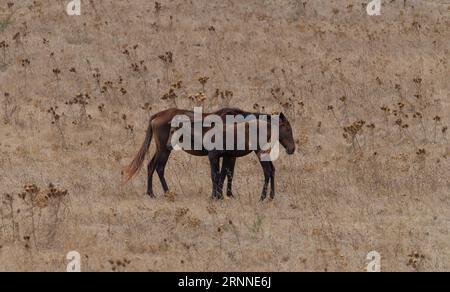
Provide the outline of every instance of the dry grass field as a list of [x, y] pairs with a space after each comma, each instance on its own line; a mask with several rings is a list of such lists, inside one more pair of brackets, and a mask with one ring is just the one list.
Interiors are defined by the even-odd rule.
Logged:
[[[74, 249], [82, 255], [82, 271], [365, 271], [370, 250], [382, 254], [382, 271], [450, 271], [450, 148], [448, 131], [450, 107], [450, 3], [436, 0], [384, 0], [380, 16], [368, 16], [364, 8], [368, 1], [346, 0], [245, 0], [162, 0], [158, 3], [144, 0], [82, 0], [82, 16], [68, 16], [64, 11], [69, 0], [1, 0], [0, 13], [0, 271], [66, 271], [66, 254]], [[264, 176], [255, 155], [238, 159], [234, 188], [236, 200], [211, 201], [208, 160], [174, 152], [165, 173], [172, 191], [164, 197], [156, 174], [153, 181], [158, 198], [153, 201], [146, 196], [146, 167], [128, 184], [122, 185], [121, 169], [128, 164], [142, 143], [150, 115], [173, 106], [188, 109], [201, 105], [207, 112], [226, 106], [270, 113], [284, 111], [293, 125], [298, 150], [293, 157], [283, 153], [276, 163], [277, 196], [273, 202], [258, 203]]]

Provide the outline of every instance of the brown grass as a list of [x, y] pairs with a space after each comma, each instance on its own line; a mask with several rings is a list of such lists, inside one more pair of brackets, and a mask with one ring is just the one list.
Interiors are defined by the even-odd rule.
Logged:
[[[426, 1], [392, 1], [383, 6], [381, 17], [368, 17], [360, 1], [309, 0], [305, 1], [161, 1], [160, 7], [149, 1], [83, 1], [82, 17], [70, 17], [65, 14], [63, 1], [25, 0], [9, 8], [4, 1], [0, 6], [0, 51], [0, 193], [1, 201], [0, 250], [0, 271], [65, 271], [67, 252], [75, 249], [82, 254], [82, 270], [131, 271], [359, 271], [365, 268], [367, 254], [374, 249], [382, 254], [382, 270], [403, 271], [450, 271], [449, 228], [449, 169], [448, 116], [450, 112], [448, 72], [450, 29], [447, 5]], [[273, 203], [258, 203], [263, 178], [256, 157], [238, 159], [235, 183], [236, 200], [209, 201], [210, 185], [207, 160], [176, 152], [171, 158], [166, 173], [172, 192], [164, 198], [155, 175], [157, 200], [145, 197], [146, 179], [143, 171], [128, 185], [121, 185], [121, 170], [135, 154], [143, 140], [150, 115], [174, 105], [185, 108], [201, 105], [208, 111], [227, 105], [267, 112], [284, 111], [292, 121], [299, 150], [293, 158], [283, 154], [277, 163], [277, 197]], [[68, 191], [64, 197], [49, 198], [50, 182], [58, 192]], [[21, 199], [25, 185], [35, 198], [24, 203]]]

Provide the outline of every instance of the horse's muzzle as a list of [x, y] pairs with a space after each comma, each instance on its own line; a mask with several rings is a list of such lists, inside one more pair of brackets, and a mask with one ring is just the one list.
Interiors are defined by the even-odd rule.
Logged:
[[295, 152], [295, 148], [289, 148], [291, 149], [287, 149], [286, 151], [288, 155], [293, 155]]

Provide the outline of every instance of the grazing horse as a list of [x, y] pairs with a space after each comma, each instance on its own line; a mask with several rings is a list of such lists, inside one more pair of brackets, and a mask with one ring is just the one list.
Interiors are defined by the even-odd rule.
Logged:
[[[254, 152], [258, 157], [264, 173], [264, 186], [261, 195], [261, 201], [266, 200], [269, 182], [271, 186], [270, 199], [275, 198], [275, 168], [272, 161], [267, 157], [273, 149], [272, 147], [279, 142], [286, 150], [289, 155], [295, 154], [295, 143], [292, 130], [290, 123], [283, 113], [279, 114], [278, 134], [278, 138], [272, 139], [272, 127], [276, 126], [269, 121], [259, 118], [262, 114], [258, 114], [252, 119], [234, 123], [226, 124], [223, 128], [222, 136], [223, 146], [227, 143], [228, 139], [232, 137], [228, 144], [233, 146], [231, 151], [228, 147], [215, 148], [208, 151], [208, 157], [210, 162], [211, 172], [211, 179], [213, 186], [212, 193], [212, 197], [216, 199], [223, 199], [222, 190], [225, 176], [233, 176], [233, 173], [227, 173], [229, 167], [225, 168], [225, 161], [235, 161], [237, 157], [242, 157]], [[174, 134], [179, 128], [172, 126], [166, 148], [173, 149], [175, 145], [186, 151], [179, 142], [184, 142], [180, 139], [172, 139]], [[201, 134], [201, 140], [212, 128], [206, 128], [200, 133], [191, 127], [190, 146]], [[222, 170], [219, 174], [220, 158], [224, 159]], [[260, 138], [265, 138], [265, 145], [259, 145]], [[237, 141], [240, 134], [244, 139], [244, 141]], [[249, 131], [252, 127], [259, 130], [253, 132]], [[261, 127], [265, 127], [266, 131], [261, 131]], [[261, 135], [266, 135], [266, 137], [261, 137]], [[239, 147], [238, 143], [242, 143]], [[184, 139], [184, 136], [179, 138]]]
[[[172, 108], [167, 110], [162, 111], [156, 114], [151, 117], [148, 126], [145, 139], [140, 149], [130, 164], [124, 169], [125, 177], [125, 183], [132, 179], [142, 166], [151, 143], [152, 137], [154, 137], [156, 148], [156, 152], [152, 158], [148, 165], [148, 176], [147, 193], [151, 198], [155, 198], [152, 185], [154, 172], [156, 171], [159, 177], [164, 192], [168, 192], [169, 190], [164, 174], [166, 165], [172, 149], [167, 147], [167, 143], [171, 129], [171, 122], [174, 117], [179, 116], [186, 116], [193, 120], [194, 115], [193, 111]], [[225, 157], [223, 161], [221, 178], [227, 177], [227, 195], [232, 197], [232, 180], [236, 159], [235, 157]], [[223, 118], [228, 115], [248, 115], [248, 113], [236, 108], [224, 108], [212, 113], [202, 113], [202, 119], [212, 114], [219, 116]], [[207, 156], [208, 152], [204, 150], [197, 150], [185, 151], [193, 156]]]

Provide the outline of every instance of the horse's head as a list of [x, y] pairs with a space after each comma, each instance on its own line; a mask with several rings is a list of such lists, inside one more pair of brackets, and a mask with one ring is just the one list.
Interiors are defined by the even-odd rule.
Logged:
[[280, 114], [279, 133], [279, 140], [280, 144], [284, 147], [289, 155], [295, 154], [294, 153], [296, 148], [292, 130], [290, 123], [286, 117], [283, 113]]

